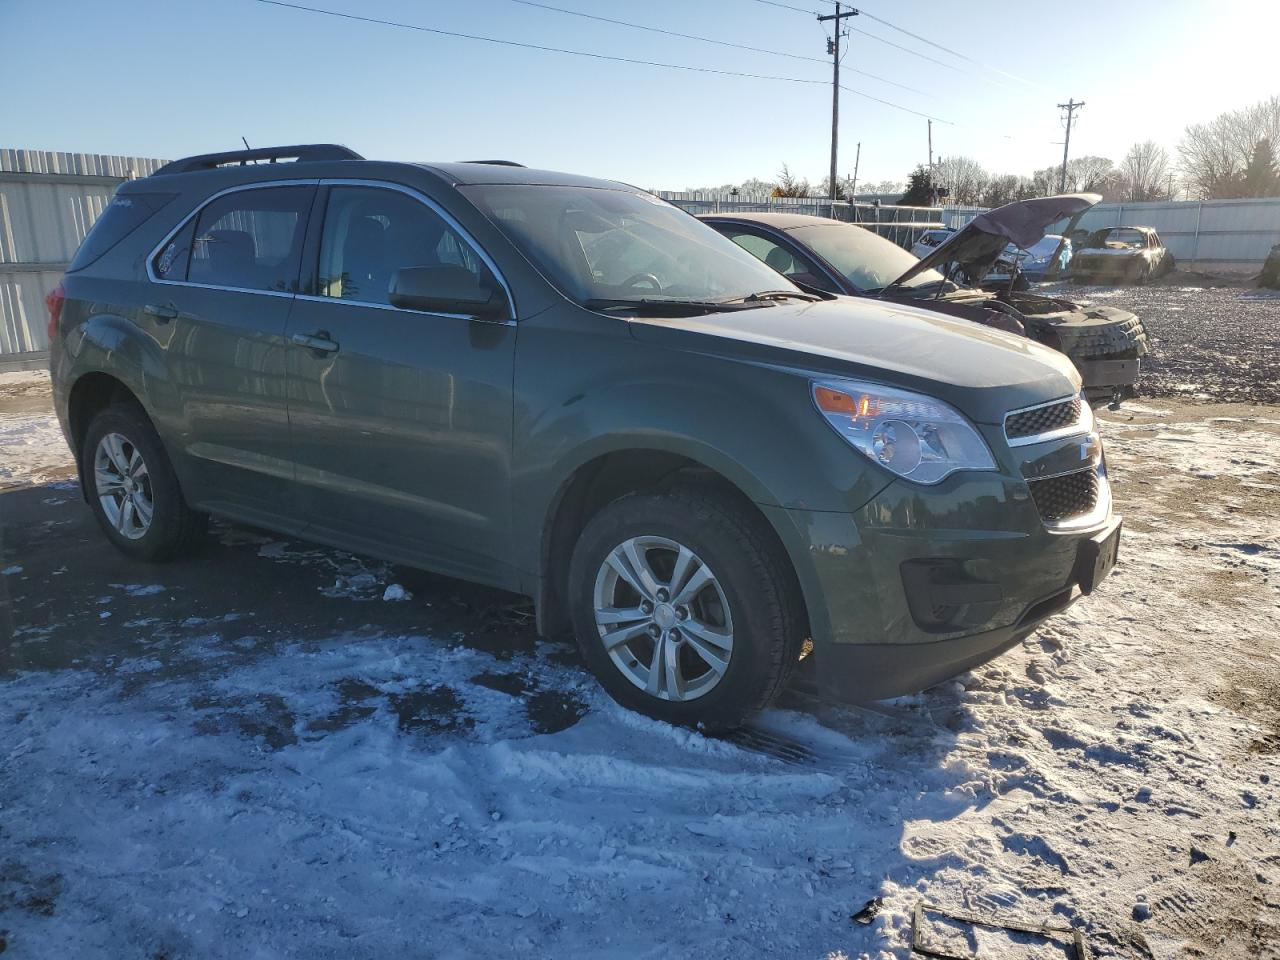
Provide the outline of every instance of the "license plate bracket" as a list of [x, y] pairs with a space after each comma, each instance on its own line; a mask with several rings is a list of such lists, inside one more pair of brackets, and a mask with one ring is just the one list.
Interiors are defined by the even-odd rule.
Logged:
[[1118, 560], [1122, 525], [1121, 518], [1116, 518], [1112, 525], [1082, 543], [1078, 551], [1076, 567], [1076, 581], [1084, 595], [1088, 595], [1112, 572]]

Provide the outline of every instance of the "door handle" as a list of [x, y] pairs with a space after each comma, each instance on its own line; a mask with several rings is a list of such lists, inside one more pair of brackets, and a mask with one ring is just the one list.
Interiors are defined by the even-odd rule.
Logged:
[[331, 339], [326, 332], [322, 331], [314, 335], [300, 334], [293, 334], [290, 341], [296, 345], [303, 346], [324, 353], [333, 353], [339, 349], [339, 344]]
[[178, 316], [179, 311], [172, 303], [167, 304], [146, 304], [143, 309], [144, 313], [152, 317], [161, 323], [166, 323], [172, 320]]

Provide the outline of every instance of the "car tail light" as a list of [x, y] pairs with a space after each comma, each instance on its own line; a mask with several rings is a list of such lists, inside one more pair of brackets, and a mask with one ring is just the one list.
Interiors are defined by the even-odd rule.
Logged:
[[48, 333], [48, 338], [51, 344], [57, 337], [60, 317], [65, 299], [64, 285], [60, 282], [45, 296], [45, 303], [49, 314]]

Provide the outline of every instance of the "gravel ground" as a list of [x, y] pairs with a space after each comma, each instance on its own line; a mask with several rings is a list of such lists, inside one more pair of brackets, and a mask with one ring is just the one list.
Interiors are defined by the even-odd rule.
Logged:
[[[1120, 565], [1101, 588], [993, 663], [922, 694], [862, 710], [817, 703], [792, 690], [742, 737], [715, 741], [627, 713], [603, 696], [571, 646], [538, 640], [519, 598], [222, 523], [199, 555], [163, 566], [132, 563], [110, 549], [81, 500], [39, 376], [0, 385], [0, 602], [0, 950], [6, 960], [160, 958], [167, 960], [515, 956], [908, 960], [912, 910], [921, 902], [1010, 923], [1075, 927], [1099, 960], [1280, 960], [1280, 406], [1141, 400], [1102, 417], [1118, 510], [1127, 518]], [[928, 942], [982, 960], [1065, 960], [1070, 950], [934, 920]]]
[[1151, 340], [1152, 353], [1144, 359], [1139, 394], [1152, 397], [1191, 396], [1201, 400], [1280, 404], [1280, 292], [1243, 287], [1236, 282], [1177, 273], [1151, 286], [1104, 287], [1057, 283], [1036, 289], [1076, 301], [1130, 309], [1142, 317]]

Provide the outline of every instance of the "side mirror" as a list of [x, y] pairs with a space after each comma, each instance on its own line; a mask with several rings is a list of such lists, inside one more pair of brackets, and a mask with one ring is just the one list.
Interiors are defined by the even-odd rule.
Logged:
[[463, 267], [452, 265], [401, 267], [393, 274], [389, 289], [389, 302], [394, 307], [437, 313], [461, 314], [488, 321], [502, 321], [510, 319], [506, 296], [500, 288], [487, 277], [481, 280]]

